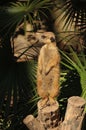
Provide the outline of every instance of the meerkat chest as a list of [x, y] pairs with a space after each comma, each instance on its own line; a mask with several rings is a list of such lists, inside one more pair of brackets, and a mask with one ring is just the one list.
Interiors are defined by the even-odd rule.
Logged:
[[43, 53], [42, 58], [43, 59], [45, 66], [53, 56], [53, 54], [55, 50], [56, 49], [52, 46], [46, 45], [44, 45], [42, 49], [42, 53], [41, 51], [42, 55]]
[[42, 48], [41, 52], [41, 56], [42, 62], [43, 70], [45, 70], [47, 65], [48, 65], [50, 60], [54, 58], [53, 57], [54, 49], [51, 47], [46, 46], [48, 45], [44, 45]]

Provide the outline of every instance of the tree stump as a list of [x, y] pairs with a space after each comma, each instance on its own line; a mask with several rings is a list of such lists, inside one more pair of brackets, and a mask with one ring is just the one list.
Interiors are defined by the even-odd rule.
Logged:
[[43, 126], [37, 119], [32, 116], [34, 115], [28, 115], [23, 121], [23, 123], [27, 126], [29, 130], [45, 130]]
[[65, 118], [61, 126], [61, 130], [82, 130], [82, 126], [85, 113], [84, 110], [86, 103], [86, 102], [83, 98], [76, 96], [74, 96], [68, 99], [67, 111], [66, 109], [66, 111]]
[[56, 102], [55, 104], [47, 106], [43, 108], [41, 106], [41, 99], [38, 103], [38, 119], [40, 122], [41, 123], [42, 123], [45, 129], [46, 130], [57, 130], [57, 128], [59, 120], [59, 105], [57, 101]]
[[31, 115], [28, 115], [23, 121], [25, 125], [30, 129], [28, 130], [85, 130], [85, 128], [83, 127], [85, 123], [84, 118], [86, 119], [85, 116], [84, 107], [85, 109], [86, 101], [82, 98], [77, 96], [73, 96], [68, 99], [68, 103], [66, 112], [65, 117], [63, 122], [59, 125], [59, 105], [57, 101], [56, 102], [55, 104], [43, 107], [41, 107], [41, 100], [39, 101], [37, 105], [38, 107], [38, 116], [39, 117], [35, 118]]
[[47, 105], [44, 107], [41, 106], [41, 100], [40, 100], [37, 105], [38, 105], [38, 114], [37, 118], [33, 118], [35, 117], [32, 115], [28, 115], [25, 119], [24, 117], [23, 123], [27, 126], [29, 130], [57, 130], [57, 128], [59, 120], [59, 105], [57, 101], [56, 100], [55, 104], [47, 106], [49, 105]]

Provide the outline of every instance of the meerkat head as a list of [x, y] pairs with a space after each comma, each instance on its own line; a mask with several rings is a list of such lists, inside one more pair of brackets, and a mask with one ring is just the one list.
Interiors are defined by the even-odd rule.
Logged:
[[37, 34], [37, 39], [39, 39], [39, 41], [45, 44], [56, 43], [56, 41], [55, 36], [53, 32], [45, 32], [41, 33], [37, 33], [36, 36]]

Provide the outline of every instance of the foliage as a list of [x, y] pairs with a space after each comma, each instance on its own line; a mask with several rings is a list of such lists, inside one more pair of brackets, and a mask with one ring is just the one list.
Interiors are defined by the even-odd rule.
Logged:
[[[4, 49], [2, 50], [0, 47], [0, 56], [2, 60], [1, 62], [0, 60], [0, 111], [4, 110], [2, 120], [0, 120], [3, 125], [3, 126], [5, 130], [4, 123], [8, 128], [10, 123], [10, 128], [7, 129], [14, 129], [15, 130], [17, 126], [20, 130], [19, 125], [21, 128], [22, 124], [22, 121], [25, 116], [31, 113], [35, 113], [33, 114], [36, 115], [36, 105], [39, 98], [36, 92], [36, 62], [32, 61], [30, 61], [23, 63], [18, 63], [13, 60], [13, 56], [11, 52], [12, 51], [11, 49], [10, 42], [5, 40], [4, 46], [2, 43]], [[4, 37], [7, 36], [6, 40], [10, 40], [10, 35], [13, 35], [17, 26], [24, 22], [24, 25], [26, 25], [26, 20], [28, 20], [32, 25], [33, 23], [33, 19], [41, 19], [43, 15], [43, 17], [47, 17], [47, 12], [50, 12], [54, 3], [52, 0], [29, 0], [25, 2], [22, 2], [12, 3], [8, 6], [4, 7], [5, 8], [0, 7], [0, 36]], [[84, 6], [84, 10], [83, 11], [82, 6], [84, 5], [79, 3], [80, 6], [78, 8], [78, 1], [74, 2], [74, 0], [57, 0], [56, 8], [57, 7], [57, 5], [60, 10], [62, 7], [63, 11], [59, 13], [59, 9], [57, 15], [62, 16], [61, 21], [65, 20], [65, 25], [64, 23], [65, 32], [69, 25], [70, 25], [74, 24], [75, 30], [77, 27], [81, 31], [79, 35], [83, 35], [86, 29], [86, 6]], [[64, 66], [71, 70], [71, 72], [76, 69], [80, 77], [81, 86], [82, 88], [82, 92], [81, 96], [86, 99], [86, 82], [85, 78], [86, 74], [86, 58], [85, 54], [82, 54], [78, 57], [76, 53], [70, 48], [72, 55], [73, 59], [72, 59], [64, 53], [61, 51], [62, 56], [63, 54], [63, 60], [65, 60], [65, 62], [61, 62]], [[67, 76], [67, 71], [65, 75], [65, 73], [61, 74], [61, 81], [60, 79], [61, 86], [65, 82], [72, 78], [66, 77], [64, 76]], [[58, 97], [61, 104], [61, 102], [65, 102], [67, 97], [62, 96], [65, 92], [61, 93], [62, 97]], [[70, 33], [70, 38], [66, 37], [65, 38], [65, 39], [70, 40], [75, 36], [71, 34]], [[64, 104], [61, 105], [62, 109], [64, 109]], [[86, 5], [86, 1], [84, 4]], [[74, 71], [73, 74], [75, 74]], [[8, 122], [11, 121], [11, 123]], [[61, 88], [62, 91], [62, 86]]]
[[[58, 15], [57, 20], [59, 16], [60, 18], [61, 16], [61, 21], [65, 20], [63, 21], [65, 21], [63, 28], [65, 28], [66, 31], [68, 27], [74, 25], [74, 27], [80, 29], [81, 30], [83, 30], [81, 29], [86, 30], [86, 1], [82, 1], [76, 0], [77, 1], [73, 0], [60, 0], [62, 1], [57, 0], [57, 4], [56, 8], [57, 6]], [[62, 7], [62, 11], [59, 12], [59, 8], [60, 10]]]
[[63, 62], [62, 60], [62, 64], [71, 70], [74, 70], [75, 69], [78, 73], [80, 77], [80, 81], [82, 90], [81, 96], [85, 99], [86, 99], [86, 78], [85, 80], [86, 74], [86, 57], [84, 53], [82, 52], [79, 56], [75, 53], [71, 47], [70, 46], [71, 55], [72, 59], [64, 53], [61, 51], [62, 56], [63, 54], [63, 59], [67, 62]]
[[[0, 61], [0, 111], [1, 111], [0, 115], [2, 116], [1, 119], [1, 125], [2, 129], [13, 129], [17, 128], [18, 124], [21, 128], [22, 126], [22, 121], [24, 117], [32, 112], [33, 114], [33, 109], [35, 112], [36, 106], [32, 108], [31, 109], [32, 101], [30, 105], [30, 99], [34, 98], [34, 94], [36, 99], [37, 94], [36, 93], [36, 65], [36, 61], [20, 62], [21, 63], [16, 62], [14, 55], [13, 55], [10, 41], [10, 37], [14, 34], [15, 30], [19, 24], [23, 23], [24, 21], [24, 28], [26, 24], [27, 19], [32, 25], [33, 23], [33, 19], [41, 19], [41, 16], [47, 17], [46, 11], [47, 12], [49, 12], [52, 5], [52, 1], [50, 0], [33, 0], [29, 0], [25, 2], [19, 2], [13, 3], [13, 2], [9, 5], [4, 7], [0, 7], [0, 35], [2, 39], [1, 44], [2, 45], [0, 48], [0, 58], [4, 60]], [[27, 48], [29, 50], [32, 46]], [[3, 110], [3, 114], [2, 112]], [[10, 120], [10, 124], [9, 122]]]
[[[36, 65], [35, 61], [29, 61], [31, 62], [20, 63], [16, 63], [9, 65], [5, 71], [5, 73], [3, 69], [0, 75], [0, 111], [4, 111], [2, 120], [3, 119], [5, 119], [4, 122], [7, 120], [7, 123], [9, 120], [11, 115], [13, 116], [10, 118], [15, 118], [16, 116], [16, 120], [20, 120], [31, 111], [28, 110], [29, 108], [28, 101], [34, 96], [34, 92], [33, 91], [36, 86]], [[25, 110], [26, 108], [27, 110]], [[2, 113], [1, 114], [2, 116]], [[6, 127], [6, 124], [5, 125]]]
[[34, 1], [30, 0], [25, 1], [27, 2], [19, 2], [13, 3], [12, 1], [11, 5], [3, 8], [1, 8], [0, 13], [0, 31], [3, 37], [3, 33], [7, 28], [6, 35], [13, 31], [13, 33], [15, 29], [21, 22], [25, 22], [23, 23], [26, 24], [26, 20], [30, 21], [29, 22], [29, 23], [33, 23], [33, 19], [37, 19], [35, 18], [40, 19], [41, 17], [40, 18], [41, 14], [43, 18], [43, 16], [47, 17], [46, 11], [47, 12], [51, 11], [50, 10], [50, 8], [52, 5], [53, 4], [51, 0], [32, 0]]

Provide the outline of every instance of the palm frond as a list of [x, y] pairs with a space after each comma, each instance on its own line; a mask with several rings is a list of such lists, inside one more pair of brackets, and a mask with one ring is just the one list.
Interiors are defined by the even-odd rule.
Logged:
[[[78, 70], [79, 72], [80, 69], [76, 63], [68, 56], [62, 51], [60, 51], [63, 56], [63, 60], [64, 58], [68, 64], [67, 64], [63, 62], [61, 63], [70, 69], [73, 70], [74, 68]], [[70, 65], [71, 65], [71, 66], [70, 67]]]
[[[3, 80], [0, 81], [0, 90], [1, 88], [0, 95], [0, 107], [1, 111], [3, 108], [3, 104], [5, 105], [4, 107], [5, 117], [7, 117], [10, 113], [11, 112], [15, 113], [16, 111], [18, 112], [17, 110], [18, 104], [21, 100], [21, 98], [24, 104], [29, 101], [30, 97], [31, 99], [33, 95], [32, 89], [33, 90], [34, 87], [36, 87], [36, 63], [34, 61], [30, 62], [32, 61], [24, 63], [19, 63], [11, 65], [6, 72], [7, 73], [3, 73], [4, 77]], [[12, 107], [13, 111], [10, 111]]]
[[4, 8], [1, 8], [0, 15], [0, 32], [1, 32], [7, 29], [9, 33], [10, 31], [14, 26], [14, 29], [22, 22], [24, 21], [24, 17], [26, 17], [26, 21], [27, 20], [31, 23], [33, 23], [34, 16], [35, 14], [40, 16], [41, 14], [47, 16], [46, 13], [46, 11], [50, 11], [50, 7], [52, 6], [53, 2], [50, 0], [42, 0], [44, 1], [38, 0], [39, 1], [35, 0], [29, 0], [29, 1], [22, 3], [23, 2], [18, 2], [14, 3], [12, 2], [10, 6], [3, 9]]
[[27, 5], [28, 4], [20, 3], [22, 2], [18, 2], [16, 3], [11, 3], [11, 6], [7, 8], [8, 13], [14, 14], [23, 12], [27, 12], [28, 9], [29, 11], [29, 9]]
[[[61, 3], [59, 8], [57, 7], [57, 11], [59, 15], [58, 16], [57, 18], [59, 18], [60, 15], [60, 18], [62, 14], [62, 18], [59, 20], [63, 21], [62, 20], [66, 21], [64, 22], [64, 26], [63, 26], [66, 30], [69, 26], [74, 25], [75, 27], [76, 28], [77, 28], [81, 30], [82, 30], [83, 27], [83, 30], [86, 30], [86, 2], [85, 1], [81, 1], [75, 0], [77, 1], [71, 0], [66, 0]], [[61, 10], [62, 9], [62, 11], [60, 11], [60, 13], [59, 14], [59, 9]]]
[[[82, 92], [81, 96], [85, 99], [86, 99], [86, 57], [84, 53], [81, 54], [81, 57], [80, 57], [74, 52], [72, 48], [70, 48], [70, 49], [72, 53], [72, 59], [63, 52], [60, 53], [63, 55], [63, 56], [66, 62], [62, 62], [63, 65], [69, 69], [73, 70], [74, 69], [77, 71], [80, 77], [80, 81], [82, 90]], [[72, 65], [72, 69], [71, 67]]]
[[69, 47], [71, 52], [72, 52], [73, 58], [74, 59], [76, 64], [77, 64], [78, 67], [79, 65], [80, 70], [83, 71], [84, 71], [84, 68], [79, 58], [76, 53], [75, 53], [71, 47]]

